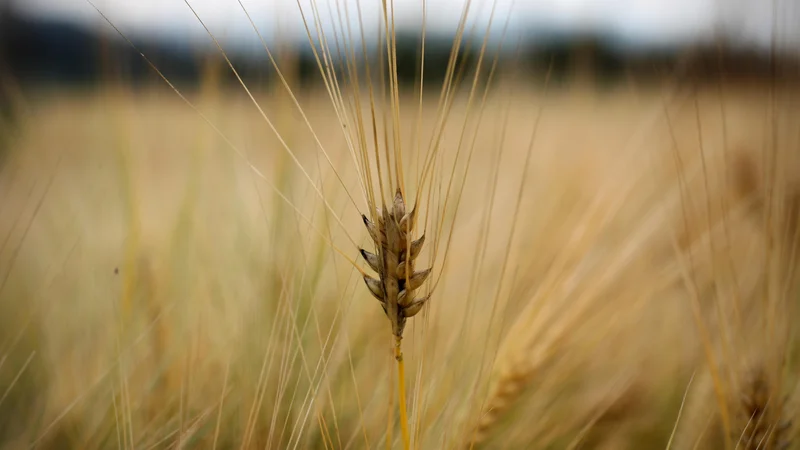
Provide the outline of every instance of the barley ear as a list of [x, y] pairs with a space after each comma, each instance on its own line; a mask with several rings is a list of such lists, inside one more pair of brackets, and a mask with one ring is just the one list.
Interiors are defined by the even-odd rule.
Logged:
[[471, 438], [467, 443], [469, 448], [486, 440], [494, 427], [503, 415], [511, 406], [526, 386], [533, 374], [526, 370], [519, 370], [512, 367], [511, 369], [503, 372], [500, 376], [493, 384], [489, 393], [487, 402], [483, 408], [480, 417], [473, 430]]
[[786, 410], [787, 402], [787, 397], [781, 395], [776, 389], [775, 383], [771, 381], [763, 369], [758, 369], [749, 374], [748, 378], [743, 385], [740, 394], [739, 407], [739, 426], [737, 431], [738, 435], [733, 437], [739, 449], [746, 450], [756, 449], [765, 450], [787, 449], [791, 443], [790, 439], [792, 423]]
[[425, 239], [424, 235], [414, 240], [415, 207], [409, 213], [400, 189], [397, 189], [390, 208], [384, 207], [376, 210], [376, 223], [362, 214], [362, 219], [376, 249], [374, 254], [362, 249], [360, 251], [362, 257], [377, 275], [377, 279], [367, 276], [363, 277], [371, 294], [379, 300], [391, 324], [393, 333], [396, 338], [402, 338], [406, 319], [418, 314], [430, 298], [430, 295], [419, 299], [415, 298], [415, 291], [422, 287], [429, 277], [432, 269], [415, 270], [414, 264], [422, 249]]
[[405, 377], [405, 369], [402, 350], [402, 339], [406, 320], [418, 314], [430, 298], [430, 294], [420, 299], [415, 299], [414, 294], [425, 282], [431, 273], [431, 269], [415, 271], [414, 263], [424, 244], [424, 236], [414, 239], [415, 207], [408, 213], [401, 189], [398, 188], [389, 208], [385, 206], [375, 211], [376, 223], [362, 215], [362, 219], [375, 247], [375, 254], [360, 248], [360, 253], [371, 269], [377, 273], [378, 279], [365, 275], [364, 280], [371, 294], [380, 301], [383, 310], [390, 322], [395, 343], [394, 352], [398, 370], [398, 386], [400, 421], [404, 445], [404, 449], [409, 449], [411, 444], [406, 406]]

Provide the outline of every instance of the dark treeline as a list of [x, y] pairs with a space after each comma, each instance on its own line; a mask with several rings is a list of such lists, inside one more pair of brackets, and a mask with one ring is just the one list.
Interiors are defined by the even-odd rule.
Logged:
[[[723, 46], [695, 47], [691, 49], [649, 49], [630, 51], [600, 36], [572, 36], [544, 39], [539, 36], [525, 39], [519, 52], [503, 51], [501, 64], [516, 64], [519, 73], [533, 81], [540, 80], [547, 68], [552, 66], [554, 80], [564, 82], [577, 75], [603, 85], [636, 80], [659, 80], [675, 72], [681, 62], [692, 61], [683, 72], [697, 82], [718, 81], [723, 74], [727, 80], [768, 78], [773, 77], [796, 80], [799, 66], [796, 61], [778, 60], [757, 52], [735, 51]], [[149, 83], [158, 77], [136, 51], [121, 39], [67, 23], [26, 19], [12, 14], [6, 9], [0, 13], [0, 71], [24, 84], [48, 84], [91, 85], [111, 76], [133, 84]], [[139, 39], [134, 42], [172, 82], [187, 87], [196, 85], [202, 77], [204, 64], [215, 51]], [[407, 87], [419, 80], [421, 38], [416, 33], [402, 32], [397, 35], [397, 56], [398, 78]], [[425, 81], [431, 87], [444, 80], [453, 42], [448, 37], [429, 37], [426, 41]], [[257, 86], [273, 81], [275, 73], [265, 55], [256, 56], [233, 53], [230, 58], [245, 82]], [[299, 84], [319, 83], [322, 79], [315, 57], [305, 44], [288, 61]], [[463, 64], [468, 74], [475, 67], [480, 42], [463, 46], [458, 56], [459, 66]], [[229, 70], [224, 81], [237, 82]], [[371, 64], [378, 64], [377, 58], [371, 57]], [[340, 80], [345, 78], [346, 73], [339, 73]], [[488, 62], [495, 55], [486, 55]]]

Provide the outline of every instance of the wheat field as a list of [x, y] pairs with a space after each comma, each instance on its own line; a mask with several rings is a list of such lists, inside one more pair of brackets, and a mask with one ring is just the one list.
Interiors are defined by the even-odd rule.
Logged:
[[[513, 449], [800, 448], [791, 420], [796, 413], [795, 336], [800, 179], [797, 87], [758, 82], [697, 85], [685, 80], [644, 87], [626, 84], [602, 91], [579, 85], [549, 89], [500, 75], [485, 89], [458, 89], [443, 125], [437, 97], [399, 91], [397, 115], [378, 117], [372, 159], [386, 144], [402, 150], [405, 198], [419, 201], [419, 227], [426, 237], [418, 265], [434, 269], [422, 289], [431, 296], [403, 333], [404, 376], [399, 398], [392, 327], [364, 284], [359, 249], [371, 245], [361, 214], [371, 213], [349, 126], [322, 86], [294, 90], [300, 109], [279, 85], [247, 92], [218, 82], [224, 64], [208, 70], [200, 89], [185, 94], [190, 106], [163, 83], [141, 86], [111, 83], [89, 91], [41, 91], [27, 102], [0, 162], [0, 448], [306, 448], [508, 448]], [[425, 148], [438, 135], [438, 153], [429, 160]], [[420, 184], [427, 167], [430, 183]]]

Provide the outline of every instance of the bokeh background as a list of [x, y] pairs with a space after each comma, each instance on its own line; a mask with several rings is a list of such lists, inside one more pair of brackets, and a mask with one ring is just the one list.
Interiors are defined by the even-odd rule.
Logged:
[[[504, 48], [508, 54], [514, 53], [520, 39], [523, 57], [534, 65], [554, 57], [557, 71], [565, 71], [570, 64], [583, 64], [594, 68], [597, 77], [618, 79], [627, 74], [646, 76], [666, 70], [690, 50], [709, 64], [696, 66], [697, 71], [725, 70], [733, 76], [768, 72], [770, 53], [783, 60], [799, 54], [800, 40], [798, 3], [791, 1], [722, 0], [680, 1], [658, 0], [636, 1], [537, 0], [525, 1], [500, 0], [495, 5], [498, 19], [490, 32], [496, 41], [500, 38], [504, 18], [513, 10], [508, 24], [510, 37]], [[132, 82], [152, 75], [140, 57], [124, 43], [88, 1], [36, 0], [4, 0], [0, 8], [2, 55], [5, 73], [26, 82], [88, 83], [99, 79], [103, 61], [113, 61]], [[119, 29], [145, 51], [171, 79], [197, 82], [204, 57], [217, 51], [200, 23], [184, 2], [104, 0], [94, 3]], [[271, 71], [261, 44], [238, 1], [202, 0], [190, 3], [250, 79], [267, 80]], [[315, 23], [309, 2], [241, 1], [268, 44], [282, 43], [298, 52], [301, 77], [313, 80], [317, 71], [298, 5], [305, 7], [310, 23]], [[431, 76], [442, 73], [444, 65], [464, 6], [464, 0], [433, 0], [426, 2], [427, 16], [428, 65]], [[422, 25], [422, 1], [400, 0], [394, 2], [398, 41], [398, 57], [409, 63], [401, 65], [401, 77], [413, 81]], [[375, 24], [381, 13], [380, 1], [316, 1], [321, 12], [318, 21], [329, 32], [349, 21], [353, 28], [358, 24], [354, 13], [341, 20], [332, 12], [338, 7], [360, 12], [364, 23]], [[474, 2], [467, 26], [487, 27], [489, 2]], [[377, 42], [378, 26], [366, 26], [363, 35], [371, 47]]]
[[[465, 1], [427, 0], [424, 29], [421, 0], [395, 0], [399, 110], [389, 100], [378, 0], [190, 0], [148, 0], [0, 0], [0, 449], [55, 448], [401, 448], [395, 369], [387, 320], [352, 264], [364, 267], [357, 248], [370, 245], [360, 214], [369, 214], [354, 148], [401, 153], [410, 197], [418, 192], [427, 240], [419, 263], [432, 265], [429, 305], [409, 323], [404, 339], [409, 420], [415, 448], [545, 448], [648, 449], [797, 448], [797, 320], [800, 189], [800, 2], [746, 0], [474, 0], [467, 18], [451, 92], [439, 97]], [[316, 58], [322, 47], [318, 23], [335, 66], [324, 81]], [[417, 183], [420, 169], [435, 147], [429, 184]], [[224, 48], [243, 83], [233, 74], [203, 24]], [[424, 94], [419, 94], [423, 28], [425, 33]], [[284, 78], [279, 77], [258, 35], [271, 50]], [[140, 50], [170, 82], [172, 88], [143, 60]], [[346, 75], [358, 65], [361, 86]], [[367, 66], [377, 100], [368, 97]]]

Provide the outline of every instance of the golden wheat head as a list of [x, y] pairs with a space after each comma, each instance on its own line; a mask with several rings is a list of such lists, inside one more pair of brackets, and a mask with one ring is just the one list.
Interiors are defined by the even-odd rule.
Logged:
[[380, 303], [391, 323], [393, 335], [397, 338], [402, 338], [406, 320], [420, 312], [430, 295], [419, 298], [414, 298], [414, 292], [425, 282], [432, 269], [414, 271], [414, 262], [421, 250], [425, 240], [424, 234], [414, 241], [413, 234], [416, 208], [408, 212], [400, 189], [398, 188], [391, 209], [384, 207], [376, 212], [377, 224], [362, 214], [364, 223], [375, 245], [377, 255], [360, 248], [361, 254], [368, 264], [378, 274], [378, 280], [365, 275], [364, 280], [371, 293]]

